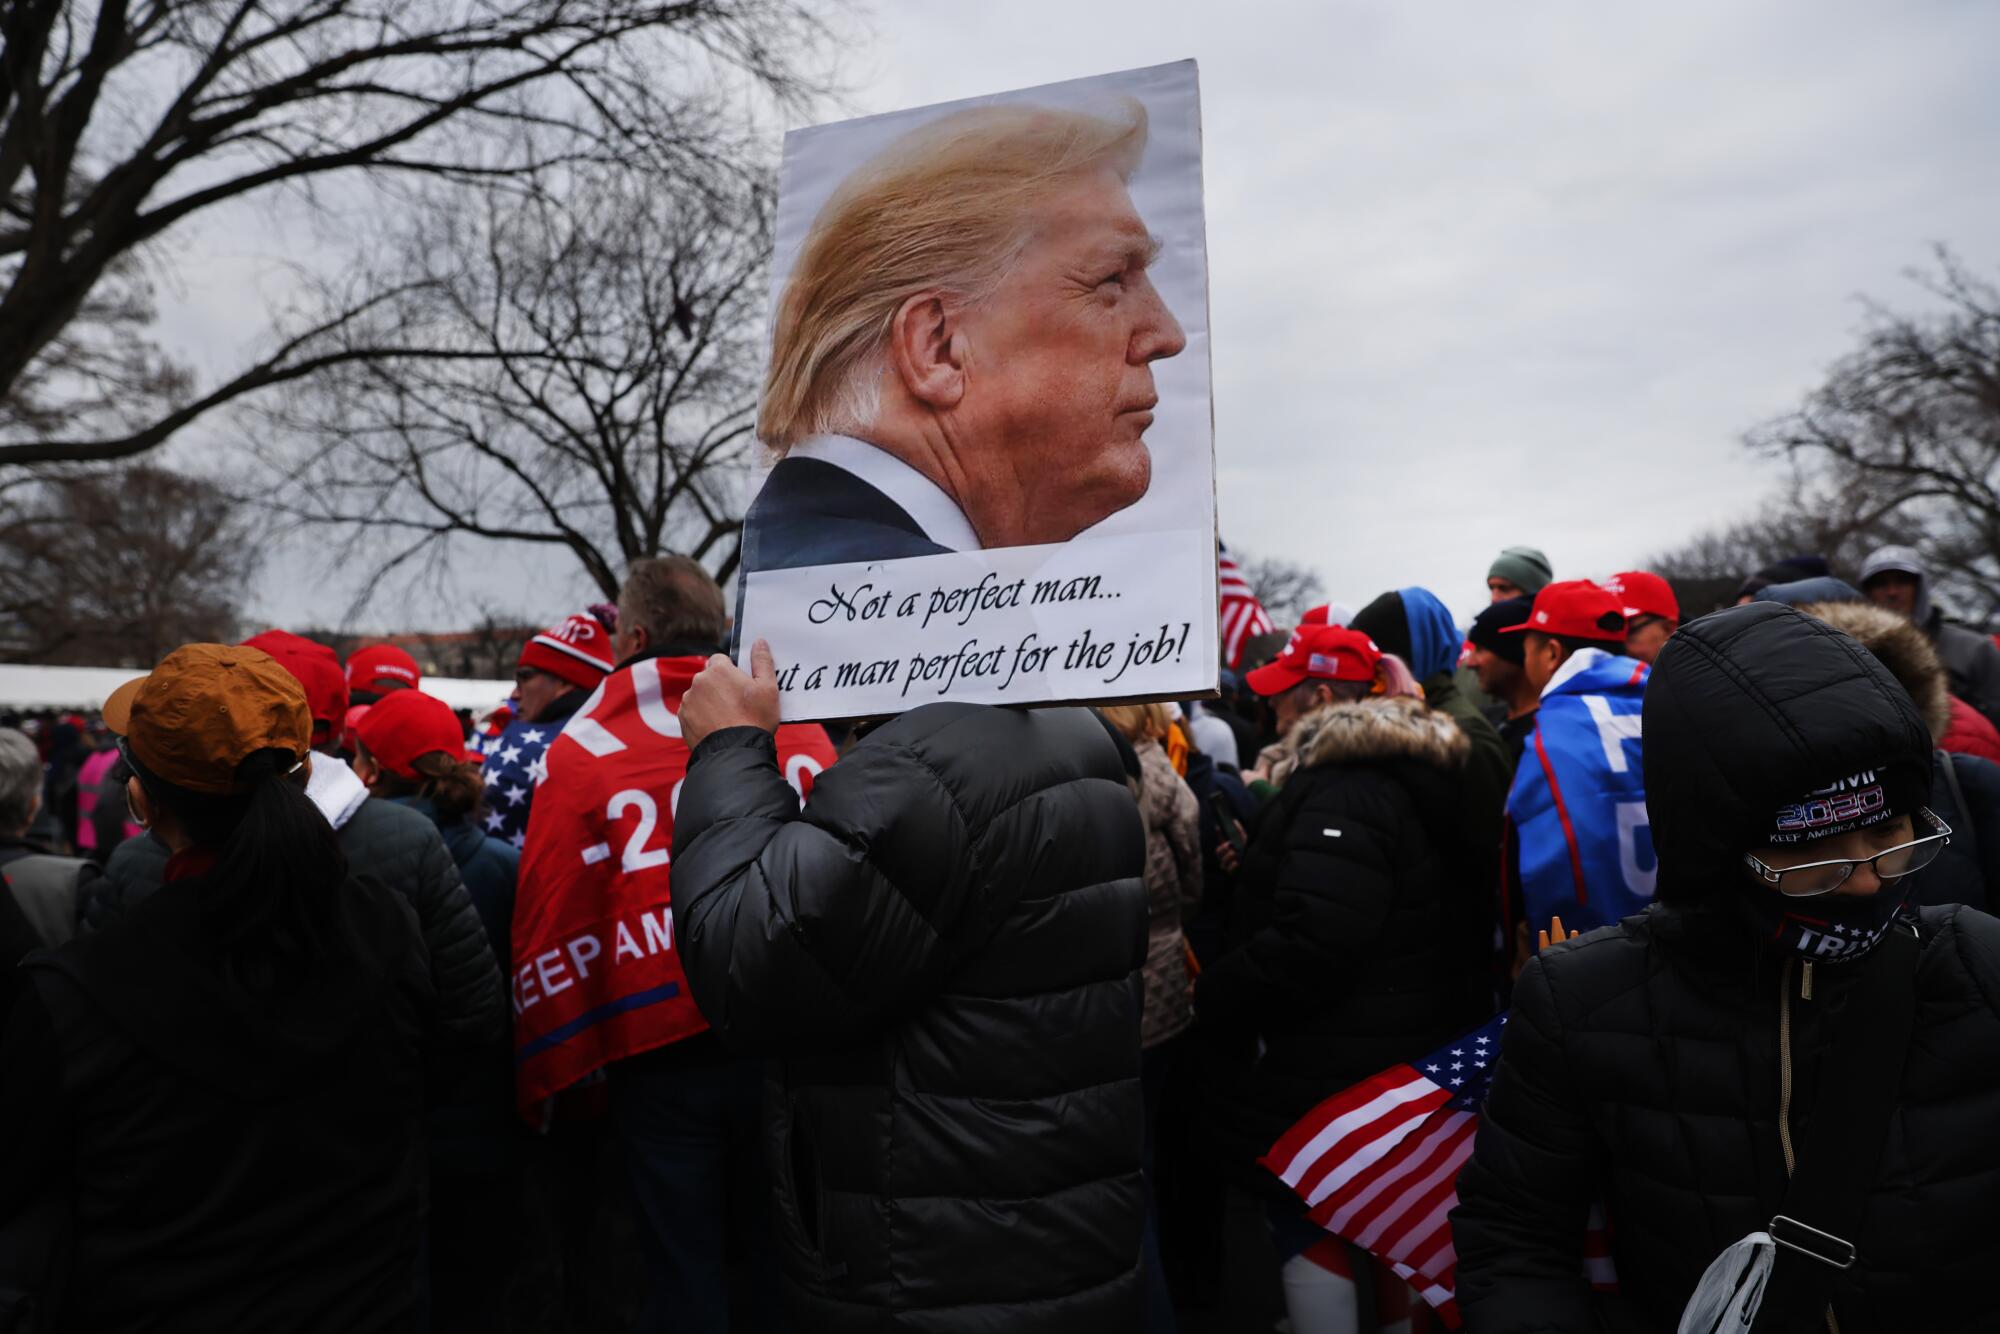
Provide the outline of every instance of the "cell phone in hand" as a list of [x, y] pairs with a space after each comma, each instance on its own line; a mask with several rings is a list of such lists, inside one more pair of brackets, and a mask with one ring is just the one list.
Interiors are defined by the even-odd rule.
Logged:
[[1241, 825], [1223, 794], [1212, 790], [1208, 798], [1210, 808], [1218, 822], [1224, 838], [1240, 859], [1247, 852], [1247, 844]]

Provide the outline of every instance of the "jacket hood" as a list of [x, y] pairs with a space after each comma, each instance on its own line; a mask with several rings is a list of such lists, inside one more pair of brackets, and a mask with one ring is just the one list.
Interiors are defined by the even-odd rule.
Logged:
[[1608, 690], [1620, 690], [1645, 683], [1651, 670], [1640, 660], [1602, 648], [1584, 647], [1571, 654], [1557, 670], [1542, 693], [1543, 700], [1558, 695], [1586, 695]]
[[1707, 615], [1685, 625], [1668, 641], [1652, 673], [1643, 709], [1643, 762], [1649, 820], [1659, 868], [1658, 897], [1665, 902], [1691, 902], [1738, 887], [1742, 853], [1764, 843], [1778, 807], [1840, 777], [1873, 768], [1926, 788], [1932, 740], [1911, 697], [1883, 665], [1852, 638], [1828, 624], [1776, 603], [1751, 603]]
[[1412, 698], [1369, 697], [1358, 701], [1329, 704], [1302, 718], [1285, 741], [1292, 769], [1344, 763], [1404, 759], [1447, 770], [1462, 768], [1470, 752], [1470, 740], [1452, 718]]
[[313, 751], [311, 758], [312, 766], [308, 780], [307, 795], [320, 810], [332, 827], [337, 830], [345, 825], [368, 797], [368, 790], [346, 763], [338, 757], [322, 751]]
[[1835, 602], [1800, 606], [1800, 610], [1823, 621], [1856, 640], [1882, 663], [1911, 696], [1934, 740], [1943, 736], [1950, 725], [1952, 714], [1947, 674], [1928, 635], [1917, 625], [1899, 615], [1865, 602]]
[[1881, 573], [1894, 571], [1909, 574], [1918, 580], [1918, 588], [1911, 619], [1920, 625], [1928, 620], [1930, 612], [1931, 582], [1926, 562], [1913, 547], [1891, 545], [1879, 548], [1866, 559], [1858, 575], [1858, 581], [1864, 590], [1869, 580]]
[[1416, 679], [1422, 681], [1455, 669], [1464, 638], [1444, 603], [1427, 589], [1415, 586], [1383, 594], [1354, 615], [1347, 625], [1369, 635], [1384, 651], [1403, 659]]
[[1772, 601], [1795, 607], [1802, 607], [1809, 603], [1864, 602], [1866, 598], [1859, 590], [1839, 578], [1828, 575], [1807, 578], [1785, 583], [1771, 584], [1758, 589], [1752, 596], [1757, 601]]

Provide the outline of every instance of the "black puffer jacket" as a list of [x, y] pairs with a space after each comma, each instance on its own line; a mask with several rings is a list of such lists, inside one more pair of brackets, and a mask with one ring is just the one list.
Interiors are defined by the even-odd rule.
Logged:
[[1453, 971], [1447, 923], [1456, 882], [1454, 852], [1468, 739], [1452, 718], [1411, 699], [1369, 699], [1327, 706], [1299, 722], [1285, 744], [1299, 764], [1260, 819], [1239, 876], [1223, 954], [1200, 975], [1195, 1002], [1207, 1054], [1221, 1065], [1210, 1077], [1224, 1150], [1245, 1168], [1303, 1113], [1341, 1088], [1447, 1041], [1466, 1017]]
[[[1522, 973], [1473, 1158], [1461, 1175], [1454, 1225], [1460, 1303], [1471, 1331], [1672, 1330], [1707, 1263], [1780, 1210], [1788, 1182], [1780, 1138], [1782, 1012], [1790, 1034], [1794, 1142], [1811, 1119], [1828, 1031], [1861, 965], [1817, 967], [1811, 997], [1801, 996], [1803, 969], [1768, 950], [1722, 896], [1760, 891], [1739, 867], [1780, 804], [1842, 772], [1926, 763], [1930, 739], [1907, 696], [1875, 660], [1834, 630], [1782, 607], [1756, 603], [1695, 621], [1670, 640], [1650, 681], [1645, 713], [1648, 806], [1659, 860], [1660, 903], [1646, 914], [1545, 951]], [[2000, 1094], [2000, 922], [1967, 908], [1923, 910], [1915, 1032], [1900, 1076], [1902, 1092], [1857, 1242], [1861, 1261], [1837, 1281], [1833, 1299], [1840, 1330], [1975, 1330], [2000, 1326], [1990, 1275], [2000, 1269]], [[1582, 1277], [1585, 1214], [1596, 1199], [1609, 1208], [1620, 1296], [1594, 1298]]]
[[[336, 829], [353, 875], [373, 877], [402, 895], [416, 913], [429, 956], [432, 980], [437, 996], [439, 1037], [455, 1043], [489, 1044], [505, 1035], [506, 1001], [498, 967], [485, 930], [453, 860], [435, 825], [425, 815], [391, 801], [368, 797]], [[119, 902], [134, 905], [159, 889], [168, 851], [148, 834], [120, 843], [104, 869]]]
[[1106, 730], [1088, 713], [933, 704], [879, 727], [818, 779], [803, 811], [776, 765], [770, 734], [744, 727], [713, 734], [694, 751], [673, 839], [674, 915], [691, 989], [704, 1014], [728, 1042], [778, 1058], [767, 1108], [774, 1197], [789, 1297], [801, 1328], [820, 1334], [896, 1330], [1110, 1334], [1139, 1327], [1142, 1216], [1139, 974], [1148, 935], [1141, 821]]
[[[0, 1047], [0, 1238], [0, 1291], [23, 1282], [62, 1313], [45, 1328], [99, 1331], [408, 1331], [419, 1327], [418, 1265], [424, 1192], [422, 1053], [431, 1036], [436, 1003], [410, 906], [378, 882], [356, 877], [340, 888], [340, 917], [322, 979], [292, 992], [248, 996], [221, 971], [196, 880], [178, 880], [99, 932], [30, 956], [14, 977], [22, 992]], [[59, 1235], [70, 1250], [50, 1267], [35, 1264]]]
[[1955, 833], [1939, 858], [1924, 872], [1919, 886], [1922, 903], [1936, 907], [1956, 903], [1990, 912], [2000, 889], [2000, 765], [1976, 756], [1939, 750], [1934, 752], [1930, 807]]

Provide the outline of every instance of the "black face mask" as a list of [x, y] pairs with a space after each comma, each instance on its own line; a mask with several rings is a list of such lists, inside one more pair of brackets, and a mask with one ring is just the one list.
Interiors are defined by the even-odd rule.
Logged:
[[1810, 897], [1788, 897], [1751, 883], [1729, 897], [1732, 908], [1772, 949], [1793, 953], [1805, 961], [1839, 965], [1864, 957], [1878, 945], [1914, 896], [1915, 875], [1904, 875], [1866, 898], [1832, 893]]

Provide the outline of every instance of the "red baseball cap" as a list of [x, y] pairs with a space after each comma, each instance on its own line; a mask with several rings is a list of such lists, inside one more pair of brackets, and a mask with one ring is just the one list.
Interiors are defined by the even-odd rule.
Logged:
[[350, 691], [362, 690], [380, 692], [402, 688], [419, 689], [422, 679], [420, 670], [412, 655], [399, 647], [387, 643], [367, 646], [357, 650], [348, 658], [346, 665], [346, 680]]
[[1604, 587], [1622, 600], [1626, 617], [1652, 616], [1679, 623], [1680, 613], [1677, 599], [1667, 580], [1653, 573], [1642, 571], [1631, 571], [1614, 575], [1604, 582]]
[[397, 690], [386, 695], [352, 723], [353, 733], [382, 767], [406, 779], [417, 780], [421, 778], [413, 763], [422, 756], [442, 752], [456, 762], [480, 762], [483, 757], [466, 748], [462, 726], [453, 710], [444, 701], [416, 690]]
[[1624, 644], [1627, 622], [1624, 601], [1606, 588], [1588, 580], [1572, 580], [1548, 584], [1536, 595], [1527, 619], [1517, 625], [1502, 627], [1497, 633], [1509, 634], [1533, 631], [1557, 637]]
[[559, 624], [535, 636], [524, 646], [518, 661], [519, 666], [539, 670], [555, 676], [580, 689], [593, 690], [617, 665], [612, 656], [610, 634], [596, 617], [587, 612], [571, 615]]
[[262, 650], [293, 676], [303, 687], [314, 724], [313, 740], [318, 743], [336, 734], [342, 725], [349, 703], [347, 680], [337, 656], [329, 646], [283, 630], [271, 629], [245, 640], [242, 645]]
[[1367, 634], [1342, 627], [1306, 625], [1298, 628], [1278, 660], [1248, 673], [1245, 682], [1260, 696], [1273, 696], [1291, 689], [1309, 679], [1352, 681], [1374, 681], [1383, 653]]

